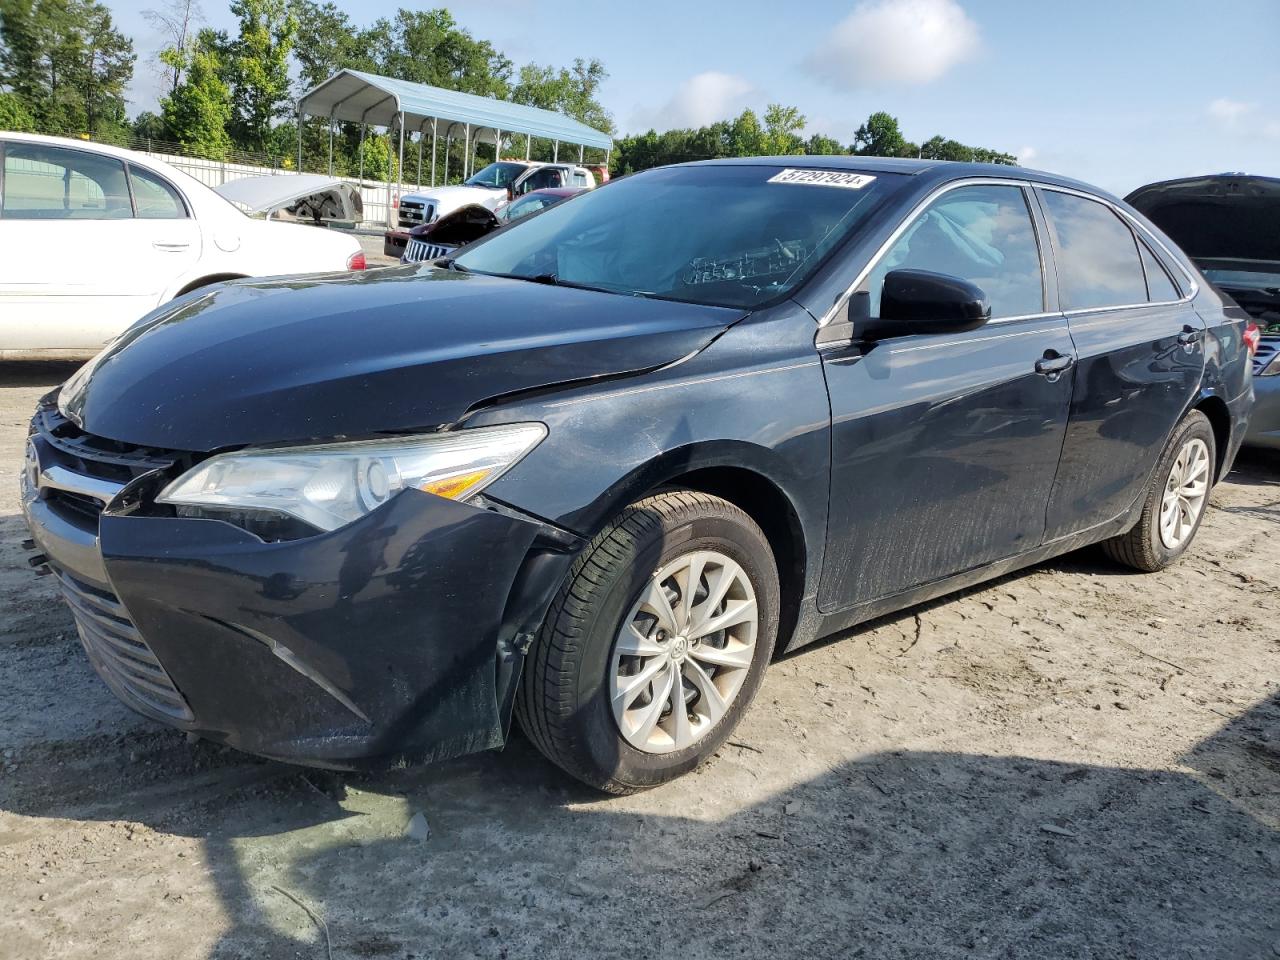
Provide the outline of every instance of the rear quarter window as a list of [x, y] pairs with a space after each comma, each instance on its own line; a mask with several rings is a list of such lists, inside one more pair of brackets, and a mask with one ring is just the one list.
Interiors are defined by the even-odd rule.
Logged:
[[1139, 245], [1148, 288], [1148, 297], [1151, 302], [1166, 302], [1178, 300], [1181, 294], [1168, 272], [1162, 264], [1144, 241], [1140, 241]]

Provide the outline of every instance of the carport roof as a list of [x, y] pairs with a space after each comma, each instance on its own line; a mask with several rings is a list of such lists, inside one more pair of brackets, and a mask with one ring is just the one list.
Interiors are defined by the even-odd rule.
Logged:
[[437, 120], [452, 124], [468, 124], [476, 128], [520, 134], [608, 150], [613, 146], [611, 137], [576, 120], [553, 111], [352, 70], [341, 70], [300, 97], [297, 110], [304, 115], [329, 117], [340, 121], [392, 126], [397, 114], [404, 113], [406, 129], [427, 127], [426, 121]]

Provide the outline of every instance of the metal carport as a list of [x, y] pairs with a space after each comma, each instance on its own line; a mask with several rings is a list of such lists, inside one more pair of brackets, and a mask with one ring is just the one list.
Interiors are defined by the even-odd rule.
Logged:
[[[496, 160], [504, 134], [526, 136], [526, 157], [530, 156], [533, 137], [552, 140], [557, 161], [560, 143], [577, 145], [579, 163], [583, 160], [585, 146], [605, 150], [607, 164], [613, 138], [576, 120], [553, 111], [353, 70], [343, 69], [302, 95], [297, 102], [298, 130], [298, 166], [302, 168], [302, 122], [305, 116], [327, 118], [329, 125], [329, 174], [333, 164], [333, 131], [335, 122], [360, 123], [362, 143], [367, 125], [399, 128], [399, 155], [398, 194], [404, 184], [405, 128], [415, 129], [418, 134], [418, 185], [422, 184], [423, 146], [428, 129], [431, 135], [431, 186], [436, 184], [436, 148], [438, 136], [446, 140], [444, 178], [448, 176], [448, 146], [460, 133], [464, 142], [463, 176], [468, 176], [474, 166], [474, 152], [481, 142], [494, 144]], [[359, 177], [363, 181], [363, 150]]]

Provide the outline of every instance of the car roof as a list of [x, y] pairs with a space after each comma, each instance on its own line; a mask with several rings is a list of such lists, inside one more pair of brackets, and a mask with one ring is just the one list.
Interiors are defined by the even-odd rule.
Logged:
[[11, 142], [23, 142], [43, 144], [110, 156], [161, 172], [172, 179], [178, 179], [185, 184], [190, 183], [209, 189], [203, 184], [164, 161], [141, 152], [98, 142], [76, 138], [57, 137], [39, 134], [0, 131], [0, 140]]
[[907, 158], [894, 158], [854, 155], [791, 155], [713, 159], [681, 164], [673, 166], [761, 166], [875, 173], [892, 173], [919, 177], [939, 182], [972, 177], [992, 177], [1028, 180], [1063, 186], [1114, 199], [1111, 195], [1096, 186], [1056, 174], [1014, 165]]

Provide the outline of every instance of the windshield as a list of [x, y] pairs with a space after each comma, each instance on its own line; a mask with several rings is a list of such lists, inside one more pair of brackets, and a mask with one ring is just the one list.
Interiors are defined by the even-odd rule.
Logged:
[[[471, 271], [579, 285], [624, 294], [657, 297], [695, 303], [754, 308], [790, 292], [905, 179], [899, 174], [862, 175], [847, 171], [782, 170], [774, 166], [707, 165], [656, 169], [631, 176], [577, 197], [573, 203], [558, 204], [467, 249], [455, 262]], [[842, 179], [843, 185], [813, 183], [822, 177]]]
[[488, 165], [464, 181], [465, 185], [505, 189], [510, 185], [528, 168], [524, 165], [512, 162], [496, 162]]

